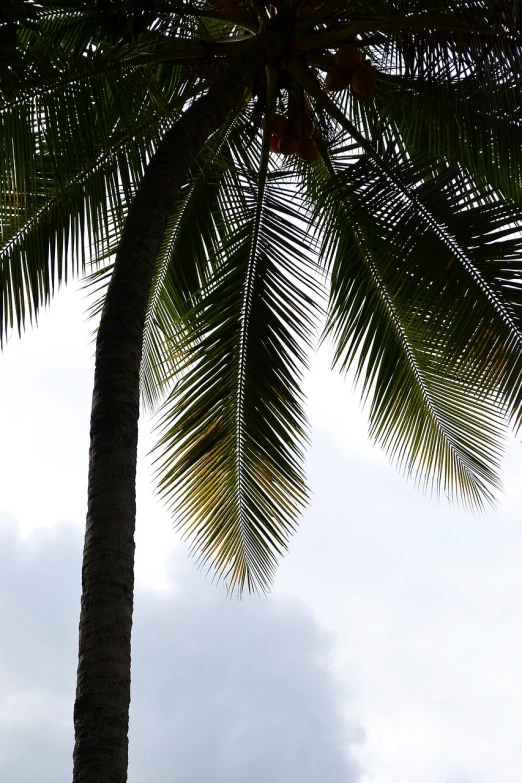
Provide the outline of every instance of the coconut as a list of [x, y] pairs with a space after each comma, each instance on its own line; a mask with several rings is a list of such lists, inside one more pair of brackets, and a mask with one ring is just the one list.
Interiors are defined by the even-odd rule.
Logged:
[[377, 75], [376, 70], [364, 61], [352, 72], [350, 85], [353, 93], [356, 97], [363, 101], [371, 101], [376, 87]]
[[300, 119], [296, 118], [291, 121], [291, 134], [300, 137], [301, 131], [304, 138], [311, 138], [315, 131], [315, 126], [313, 121], [309, 116], [305, 116]]
[[275, 153], [279, 152], [279, 148], [280, 136], [276, 134], [273, 134], [271, 138], [270, 145], [270, 151]]
[[285, 135], [280, 137], [279, 141], [278, 150], [281, 154], [286, 155], [291, 155], [296, 153], [299, 143], [299, 138], [295, 136], [291, 135]]
[[273, 128], [274, 133], [279, 136], [283, 136], [288, 134], [290, 130], [290, 122], [285, 116], [281, 115], [275, 115], [274, 119]]
[[354, 43], [346, 43], [340, 47], [335, 56], [336, 63], [342, 68], [350, 70], [355, 68], [362, 62], [362, 54]]
[[301, 159], [311, 162], [316, 160], [319, 156], [319, 150], [315, 142], [311, 139], [304, 139], [302, 143], [303, 144], [299, 143], [297, 148], [296, 153]]
[[348, 70], [343, 68], [338, 65], [333, 65], [328, 71], [325, 80], [325, 87], [326, 91], [339, 91], [346, 89], [350, 86], [351, 72]]

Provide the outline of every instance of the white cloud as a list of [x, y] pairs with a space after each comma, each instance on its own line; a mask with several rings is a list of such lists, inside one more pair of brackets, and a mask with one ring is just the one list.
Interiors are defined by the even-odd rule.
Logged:
[[[21, 340], [13, 336], [0, 358], [0, 425], [4, 447], [0, 452], [0, 510], [11, 514], [19, 520], [24, 536], [39, 528], [51, 527], [64, 520], [73, 522], [83, 529], [86, 509], [90, 409], [94, 369], [92, 335], [94, 324], [85, 317], [86, 300], [72, 289], [61, 291], [52, 302], [50, 308], [41, 314], [38, 328], [28, 329]], [[167, 556], [176, 544], [169, 516], [152, 495], [152, 472], [148, 453], [155, 443], [147, 417], [143, 417], [140, 440], [137, 495], [138, 511], [136, 572], [138, 582], [162, 589], [168, 585], [166, 566]]]
[[[177, 590], [159, 593], [143, 590], [137, 592], [134, 631], [129, 783], [236, 783], [290, 782], [356, 783], [359, 777], [341, 715], [342, 693], [329, 668], [334, 640], [319, 627], [304, 603], [287, 596], [236, 602], [227, 600], [223, 589], [212, 587], [184, 556], [174, 555], [171, 566], [175, 571]], [[65, 783], [70, 777], [72, 699], [76, 661], [76, 636], [82, 535], [76, 526], [62, 525], [22, 537], [11, 519], [0, 520], [0, 638], [10, 641], [0, 651], [1, 684], [0, 689], [0, 779], [20, 783]]]
[[518, 783], [522, 773], [520, 742], [522, 675], [522, 606], [518, 598], [522, 590], [522, 527], [502, 510], [479, 518], [423, 496], [386, 466], [370, 465], [343, 452], [323, 433], [317, 431], [309, 461], [309, 476], [314, 495], [312, 505], [292, 543], [291, 552], [281, 565], [277, 585], [282, 589], [299, 593], [327, 626], [338, 633], [338, 663], [344, 680], [349, 683], [359, 718], [366, 728], [366, 739], [359, 756], [369, 773], [364, 783], [443, 783], [467, 775], [476, 783]]
[[356, 456], [358, 460], [383, 465], [387, 464], [386, 457], [368, 439], [368, 419], [366, 409], [362, 406], [359, 389], [354, 388], [352, 376], [344, 377], [336, 370], [331, 371], [332, 353], [326, 344], [312, 357], [310, 374], [306, 377], [305, 390], [308, 398], [307, 411], [314, 430], [321, 430], [328, 432], [335, 446], [344, 454]]

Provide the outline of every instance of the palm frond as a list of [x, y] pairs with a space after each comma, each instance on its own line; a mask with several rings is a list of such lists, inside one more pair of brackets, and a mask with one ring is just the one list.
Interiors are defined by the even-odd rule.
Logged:
[[[179, 72], [168, 74], [167, 83], [160, 77], [153, 86], [150, 74], [135, 70], [86, 80], [60, 93], [43, 93], [29, 102], [19, 102], [5, 110], [2, 118], [4, 131], [0, 146], [0, 175], [3, 198], [0, 207], [1, 243], [0, 247], [1, 305], [0, 332], [15, 327], [22, 330], [26, 317], [35, 317], [41, 304], [48, 300], [55, 286], [83, 267], [88, 247], [90, 258], [106, 257], [114, 233], [120, 231], [128, 206], [144, 168], [162, 133], [179, 113], [190, 85]], [[177, 91], [179, 101], [169, 103], [170, 93]]]
[[[179, 325], [180, 339], [188, 326], [184, 319], [189, 316], [198, 296], [212, 275], [212, 250], [220, 243], [220, 208], [226, 198], [224, 191], [230, 190], [230, 178], [223, 175], [234, 166], [226, 139], [232, 123], [237, 120], [232, 119], [206, 146], [192, 168], [193, 173], [182, 191], [169, 220], [152, 285], [145, 324], [141, 372], [141, 384], [144, 401], [151, 409], [155, 408], [176, 371], [176, 359], [171, 356], [176, 330]], [[244, 133], [244, 120], [239, 121]]]
[[520, 201], [522, 190], [522, 127], [516, 114], [487, 111], [486, 107], [473, 101], [462, 100], [457, 93], [462, 91], [461, 87], [450, 90], [441, 90], [435, 85], [416, 91], [414, 83], [402, 89], [400, 80], [392, 84], [385, 83], [379, 91], [377, 102], [381, 116], [381, 125], [396, 127], [397, 140], [413, 155], [429, 154], [433, 158], [440, 158], [452, 163], [459, 162], [468, 169], [478, 183], [485, 182], [488, 188], [494, 187], [501, 196]]
[[[354, 364], [365, 396], [371, 398], [371, 434], [407, 473], [423, 478], [424, 483], [475, 506], [493, 498], [506, 409], [518, 407], [522, 374], [520, 315], [522, 244], [515, 231], [521, 220], [517, 207], [493, 199], [483, 202], [459, 169], [434, 170], [409, 164], [403, 169], [386, 158], [378, 169], [374, 161], [364, 156], [356, 164], [339, 166], [326, 190], [332, 194], [328, 209], [323, 204], [325, 253], [332, 261], [332, 291], [327, 332], [335, 343], [335, 361], [345, 371]], [[383, 177], [383, 167], [394, 174], [389, 178]], [[411, 198], [403, 197], [406, 181]], [[395, 187], [399, 177], [404, 187]]]
[[212, 268], [216, 271], [195, 309], [192, 321], [198, 324], [195, 334], [189, 336], [180, 351], [180, 380], [166, 404], [162, 425], [160, 472], [160, 492], [174, 505], [180, 529], [191, 539], [202, 560], [224, 575], [230, 588], [268, 589], [278, 554], [282, 554], [306, 496], [302, 466], [302, 450], [306, 429], [300, 382], [314, 328], [314, 271], [310, 248], [302, 230], [292, 181], [269, 171], [266, 189], [259, 202], [257, 188], [260, 181], [248, 161], [256, 157], [252, 149], [246, 154], [239, 133], [227, 140], [241, 172], [230, 170], [223, 175], [230, 179], [220, 193], [220, 244], [210, 248]]

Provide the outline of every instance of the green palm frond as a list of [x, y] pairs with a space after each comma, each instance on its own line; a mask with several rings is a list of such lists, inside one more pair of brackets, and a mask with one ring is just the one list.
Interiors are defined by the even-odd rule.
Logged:
[[[40, 7], [21, 3], [19, 12], [7, 21], [1, 31], [12, 41], [13, 56], [0, 83], [0, 113], [3, 131], [0, 149], [0, 174], [3, 197], [0, 209], [0, 336], [11, 328], [22, 329], [27, 318], [35, 318], [41, 304], [51, 296], [55, 286], [83, 268], [87, 257], [96, 267], [114, 251], [126, 213], [146, 164], [161, 137], [190, 99], [202, 91], [213, 69], [200, 58], [196, 69], [176, 61], [159, 62], [181, 48], [187, 56], [187, 43], [194, 39], [211, 44], [217, 34], [226, 36], [236, 28], [228, 22], [185, 12], [176, 13], [168, 2], [158, 5], [151, 14], [132, 1], [99, 7], [94, 3], [59, 2]], [[104, 278], [95, 274], [97, 284]]]
[[[391, 125], [397, 128], [398, 143], [404, 145], [413, 154], [428, 154], [432, 157], [442, 157], [451, 162], [458, 161], [469, 168], [475, 175], [511, 198], [520, 199], [522, 179], [522, 141], [520, 124], [522, 88], [519, 77], [520, 69], [520, 49], [513, 50], [513, 57], [490, 67], [482, 60], [476, 70], [464, 69], [462, 74], [452, 76], [436, 69], [430, 75], [410, 77], [402, 62], [395, 73], [382, 74], [374, 110], [379, 112], [381, 125]], [[491, 52], [486, 50], [482, 58], [491, 57]], [[389, 63], [384, 59], [382, 65], [384, 70]]]
[[[224, 175], [234, 166], [226, 139], [235, 120], [233, 119], [211, 140], [193, 166], [193, 174], [182, 191], [169, 220], [152, 285], [145, 325], [141, 377], [142, 391], [145, 403], [154, 409], [175, 373], [177, 350], [174, 337], [178, 325], [182, 336], [187, 328], [184, 318], [190, 314], [198, 296], [212, 274], [212, 250], [220, 243], [221, 205], [230, 195], [230, 179]], [[245, 132], [244, 120], [240, 120], [240, 134]], [[174, 345], [174, 358], [169, 357]]]
[[[46, 92], [3, 109], [3, 131], [0, 149], [0, 179], [4, 196], [0, 208], [1, 242], [0, 250], [1, 304], [0, 332], [15, 327], [22, 329], [27, 315], [32, 318], [52, 293], [56, 284], [67, 280], [68, 271], [77, 272], [85, 263], [87, 248], [91, 259], [107, 256], [113, 236], [119, 235], [128, 206], [148, 160], [161, 136], [179, 113], [191, 86], [177, 70], [167, 74], [151, 74], [141, 71], [128, 71], [91, 78], [55, 92]], [[168, 101], [173, 92], [178, 100]]]
[[382, 124], [395, 127], [398, 141], [415, 156], [429, 152], [430, 156], [444, 159], [450, 162], [459, 162], [467, 168], [477, 181], [486, 183], [489, 188], [493, 187], [505, 197], [520, 200], [522, 189], [522, 127], [516, 114], [489, 112], [481, 105], [472, 101], [461, 100], [458, 94], [462, 87], [442, 91], [433, 86], [418, 92], [414, 88], [402, 90], [400, 83], [386, 84], [380, 90], [378, 101]]
[[[355, 165], [336, 165], [335, 175], [327, 181], [328, 207], [323, 206], [323, 232], [329, 238], [324, 253], [332, 259], [332, 291], [327, 332], [335, 343], [335, 361], [345, 371], [354, 364], [365, 395], [371, 397], [371, 434], [403, 469], [451, 496], [457, 491], [471, 506], [492, 498], [504, 428], [500, 393], [511, 407], [518, 407], [522, 376], [520, 319], [522, 244], [515, 231], [520, 225], [520, 212], [515, 206], [493, 199], [480, 203], [480, 197], [459, 168], [440, 170], [414, 166], [411, 160], [405, 169], [384, 156], [380, 168], [364, 155]], [[403, 195], [406, 182], [412, 198]], [[394, 173], [386, 179], [383, 170]]]
[[160, 470], [160, 491], [173, 504], [180, 529], [191, 539], [203, 562], [209, 562], [224, 575], [231, 588], [267, 589], [278, 555], [283, 552], [306, 496], [302, 464], [302, 446], [306, 430], [300, 382], [314, 328], [315, 292], [314, 267], [309, 244], [300, 227], [298, 203], [291, 180], [270, 171], [259, 209], [258, 178], [246, 159], [239, 135], [240, 148], [229, 138], [233, 158], [243, 164], [224, 173], [227, 183], [220, 194], [219, 244], [209, 249], [214, 273], [191, 318], [198, 326], [181, 347], [179, 365], [181, 377], [166, 405], [162, 426]]

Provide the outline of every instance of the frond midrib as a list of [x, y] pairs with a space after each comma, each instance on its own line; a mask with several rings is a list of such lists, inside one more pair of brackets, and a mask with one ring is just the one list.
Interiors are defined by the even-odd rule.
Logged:
[[475, 481], [473, 473], [468, 466], [466, 455], [462, 453], [455, 441], [453, 434], [449, 432], [447, 425], [440, 417], [433, 402], [430, 390], [426, 384], [413, 347], [402, 324], [375, 264], [372, 259], [367, 256], [367, 263], [375, 280], [396, 333], [408, 359], [412, 371], [421, 392], [422, 398], [429, 413], [430, 418], [436, 429], [441, 432], [452, 453], [460, 466], [472, 483]]

